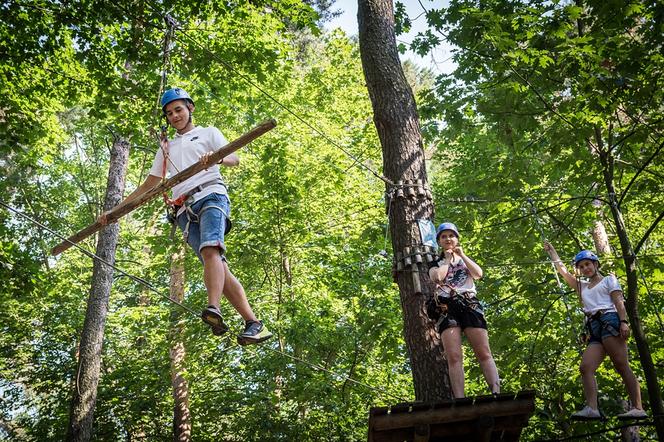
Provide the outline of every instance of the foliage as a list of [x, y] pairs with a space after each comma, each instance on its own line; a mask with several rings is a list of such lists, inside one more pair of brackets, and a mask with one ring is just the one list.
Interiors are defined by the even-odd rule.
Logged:
[[[0, 436], [15, 440], [61, 440], [68, 421], [70, 393], [76, 386], [76, 351], [90, 283], [91, 260], [73, 248], [58, 258], [48, 257], [48, 248], [60, 240], [51, 231], [66, 235], [90, 223], [99, 213], [108, 165], [108, 147], [115, 137], [129, 137], [132, 147], [128, 184], [129, 191], [144, 180], [156, 148], [150, 128], [160, 125], [156, 104], [162, 78], [165, 23], [160, 12], [168, 10], [181, 26], [169, 48], [166, 84], [184, 86], [196, 99], [196, 124], [217, 126], [231, 140], [265, 118], [276, 118], [279, 127], [241, 151], [242, 166], [224, 171], [231, 193], [234, 228], [227, 242], [231, 267], [246, 288], [252, 306], [278, 336], [259, 348], [241, 348], [233, 342], [241, 322], [229, 305], [222, 305], [233, 332], [219, 340], [193, 315], [185, 314], [183, 336], [195, 440], [354, 440], [366, 438], [367, 408], [413, 397], [397, 292], [391, 283], [390, 260], [383, 257], [386, 230], [382, 183], [339, 149], [339, 145], [375, 170], [382, 163], [356, 44], [340, 32], [322, 33], [315, 23], [330, 16], [330, 2], [315, 2], [322, 15], [301, 1], [224, 2], [101, 2], [92, 0], [31, 2], [12, 0], [0, 6], [0, 72], [4, 95], [0, 118], [0, 200], [42, 223], [43, 227], [3, 208], [0, 213]], [[589, 146], [598, 128], [605, 143], [615, 145], [617, 186], [628, 231], [636, 244], [662, 209], [661, 105], [662, 101], [661, 6], [653, 2], [491, 2], [451, 1], [447, 9], [424, 1], [429, 29], [415, 39], [413, 49], [423, 54], [446, 38], [455, 45], [456, 72], [440, 77], [414, 65], [404, 67], [417, 92], [439, 220], [452, 219], [460, 226], [464, 249], [483, 266], [486, 275], [478, 287], [487, 307], [491, 343], [506, 391], [534, 388], [538, 394], [537, 413], [523, 435], [528, 440], [564, 437], [590, 430], [568, 425], [567, 415], [582, 402], [576, 341], [583, 320], [574, 294], [561, 291], [540, 247], [541, 229], [569, 259], [579, 247], [592, 247], [591, 225], [598, 220], [606, 225], [614, 254], [601, 257], [606, 269], [624, 275], [596, 154]], [[171, 247], [161, 202], [152, 202], [123, 219], [117, 266], [152, 283], [156, 292], [116, 272], [105, 336], [102, 373], [95, 416], [96, 440], [170, 439], [173, 404], [168, 353], [169, 304], [167, 298]], [[640, 313], [659, 372], [662, 368], [662, 229], [652, 231], [637, 262], [642, 276]], [[625, 391], [608, 362], [599, 372], [600, 400], [606, 414], [613, 415]], [[187, 305], [196, 311], [206, 302], [200, 267], [193, 253], [187, 254]], [[487, 391], [473, 357], [467, 353], [467, 391], [474, 395]], [[399, 23], [404, 32], [412, 22], [398, 6]], [[333, 139], [325, 139], [296, 115]], [[92, 251], [94, 237], [80, 245]]]
[[[524, 434], [528, 439], [555, 438], [583, 432], [588, 428], [570, 428], [566, 419], [572, 408], [582, 405], [575, 337], [581, 330], [582, 318], [575, 296], [559, 289], [540, 246], [543, 235], [552, 240], [569, 258], [580, 248], [594, 248], [592, 230], [594, 221], [602, 221], [609, 231], [613, 255], [603, 257], [604, 269], [623, 276], [621, 253], [609, 208], [602, 168], [597, 153], [602, 143], [613, 151], [619, 201], [632, 242], [636, 244], [662, 213], [661, 113], [661, 53], [661, 7], [654, 2], [539, 2], [494, 2], [451, 1], [447, 9], [423, 3], [430, 30], [414, 40], [412, 49], [426, 52], [443, 37], [456, 46], [453, 56], [457, 66], [452, 75], [439, 75], [433, 88], [420, 94], [420, 108], [430, 145], [438, 146], [430, 165], [438, 209], [443, 218], [457, 221], [462, 229], [462, 242], [488, 271], [480, 290], [485, 292], [493, 349], [508, 389], [535, 387], [539, 396], [538, 416]], [[655, 361], [661, 361], [661, 297], [641, 286], [640, 311]], [[652, 232], [638, 262], [650, 286], [661, 287], [661, 229]], [[602, 407], [609, 416], [615, 413], [625, 390], [608, 364], [598, 373]]]

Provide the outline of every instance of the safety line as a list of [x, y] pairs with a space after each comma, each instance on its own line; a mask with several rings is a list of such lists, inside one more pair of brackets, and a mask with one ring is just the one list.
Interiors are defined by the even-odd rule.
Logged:
[[389, 392], [380, 387], [373, 386], [359, 381], [348, 376], [334, 372], [320, 365], [312, 363], [277, 349], [265, 346], [264, 348], [268, 350], [309, 366], [314, 369], [323, 371], [334, 376], [351, 382], [357, 385], [364, 387], [373, 391], [379, 391], [385, 395], [402, 402], [406, 401], [405, 399]]
[[150, 290], [165, 298], [170, 302], [180, 307], [198, 318], [200, 317], [199, 313], [184, 304], [172, 299], [168, 296], [162, 293], [146, 280], [131, 274], [108, 262], [94, 253], [89, 251], [78, 244], [71, 241], [62, 235], [40, 222], [0, 200], [0, 205], [10, 211], [22, 217], [36, 225], [46, 230], [64, 241], [69, 243], [90, 258], [95, 259], [115, 270], [122, 275], [144, 286]]
[[[560, 299], [561, 299], [565, 307], [567, 315], [573, 335], [573, 341], [579, 344], [579, 335], [575, 326], [571, 315], [570, 308], [566, 300], [566, 291], [565, 291], [554, 262], [551, 259], [551, 264], [557, 283], [561, 295]], [[541, 220], [538, 215], [538, 211], [533, 200], [528, 198], [528, 203], [530, 204], [536, 225], [540, 233], [541, 241], [544, 242], [546, 238], [541, 222]], [[582, 353], [581, 349], [579, 347], [579, 353]]]
[[[105, 260], [94, 253], [89, 251], [77, 244], [72, 242], [52, 229], [19, 210], [7, 204], [0, 200], [0, 205], [10, 211], [24, 218], [30, 222], [44, 229], [63, 240], [71, 243], [73, 247], [77, 248], [87, 256], [91, 258], [96, 259], [102, 263], [112, 268], [122, 275], [146, 287], [150, 290], [165, 298], [169, 301], [198, 318], [201, 316], [198, 313], [184, 304], [172, 299], [155, 288], [154, 286], [144, 279], [133, 275], [121, 269]], [[364, 387], [373, 391], [380, 391], [385, 395], [404, 402], [404, 399], [386, 391], [382, 388], [363, 383], [348, 376], [339, 374], [317, 364], [312, 363], [282, 351], [265, 346], [266, 349], [292, 359], [296, 361], [335, 376]], [[224, 348], [224, 350], [230, 350], [231, 348], [240, 345], [231, 345]]]
[[[232, 71], [246, 82], [258, 90], [276, 104], [303, 124], [315, 132], [331, 144], [339, 149], [343, 152], [357, 164], [373, 174], [377, 178], [389, 185], [395, 185], [389, 179], [379, 174], [360, 160], [348, 150], [335, 141], [320, 129], [307, 121], [277, 99], [255, 82], [228, 62], [197, 41], [192, 37], [182, 28], [177, 23], [176, 28], [180, 34], [200, 49], [208, 53], [214, 59]], [[148, 2], [148, 4], [154, 12], [167, 21], [169, 16], [159, 12], [153, 5]], [[185, 44], [185, 41], [176, 35], [175, 39]]]
[[586, 438], [597, 435], [615, 431], [625, 428], [633, 427], [650, 426], [654, 426], [656, 422], [652, 421], [641, 421], [635, 420], [635, 421], [625, 424], [592, 432], [564, 437], [554, 439], [542, 440], [542, 442], [551, 442], [572, 440]]

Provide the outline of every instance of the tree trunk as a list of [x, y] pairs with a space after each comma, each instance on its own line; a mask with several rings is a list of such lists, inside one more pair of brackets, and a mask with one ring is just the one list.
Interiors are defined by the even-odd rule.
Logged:
[[614, 159], [610, 149], [604, 147], [599, 129], [596, 129], [595, 140], [598, 147], [599, 156], [603, 169], [603, 175], [609, 199], [610, 207], [619, 240], [624, 261], [627, 283], [627, 289], [625, 293], [625, 303], [632, 330], [632, 334], [635, 340], [648, 391], [652, 413], [659, 440], [664, 440], [664, 408], [657, 374], [647, 340], [641, 324], [638, 308], [638, 280], [636, 264], [636, 258], [623, 218], [622, 213], [617, 201], [614, 179]]
[[[89, 441], [92, 435], [93, 420], [100, 370], [103, 338], [113, 274], [113, 269], [95, 258], [93, 265], [92, 282], [79, 349], [79, 361], [77, 373], [75, 374], [76, 386], [71, 404], [70, 419], [66, 438], [70, 441]], [[119, 137], [114, 140], [111, 150], [108, 181], [104, 205], [104, 211], [109, 210], [121, 201], [124, 189], [129, 150], [129, 140]], [[95, 255], [114, 265], [119, 229], [117, 222], [103, 228], [99, 236]]]
[[[169, 353], [171, 364], [171, 378], [173, 390], [174, 405], [173, 428], [173, 441], [178, 442], [187, 442], [191, 440], [191, 418], [189, 406], [189, 392], [187, 380], [184, 376], [185, 366], [184, 367], [185, 349], [184, 344], [181, 338], [184, 329], [183, 312], [179, 307], [173, 306], [171, 313], [171, 326], [170, 330], [171, 344]], [[184, 264], [185, 248], [183, 242], [178, 242], [178, 249], [172, 256], [170, 276], [170, 295], [171, 299], [181, 303], [184, 298]]]
[[595, 221], [592, 233], [596, 251], [598, 255], [607, 255], [611, 253], [608, 237], [606, 231], [602, 222], [598, 220], [599, 221]]
[[386, 192], [391, 236], [396, 268], [395, 277], [399, 287], [404, 321], [404, 333], [411, 363], [416, 400], [428, 401], [451, 398], [446, 362], [438, 334], [433, 328], [426, 316], [424, 306], [425, 300], [421, 287], [430, 287], [426, 264], [418, 266], [416, 257], [410, 258], [415, 246], [422, 246], [417, 219], [433, 220], [434, 211], [431, 194], [428, 190], [423, 148], [416, 105], [412, 91], [406, 80], [398, 57], [394, 27], [393, 5], [391, 0], [358, 0], [359, 40], [364, 73], [374, 112], [374, 122], [381, 142], [383, 154], [383, 172], [386, 178], [402, 186], [388, 186]]

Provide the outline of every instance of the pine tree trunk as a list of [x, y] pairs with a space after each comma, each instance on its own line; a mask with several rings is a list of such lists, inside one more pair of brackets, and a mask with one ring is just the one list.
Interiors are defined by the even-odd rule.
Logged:
[[[412, 91], [406, 80], [397, 52], [394, 24], [393, 4], [391, 0], [358, 0], [359, 39], [363, 69], [374, 112], [374, 121], [383, 149], [383, 173], [391, 182], [416, 183], [427, 186], [424, 154], [416, 105]], [[425, 265], [418, 268], [415, 264], [395, 273], [400, 292], [404, 323], [404, 334], [411, 362], [416, 400], [426, 401], [451, 398], [447, 369], [441, 342], [425, 314], [425, 296], [417, 292], [429, 292], [430, 282]], [[410, 254], [406, 248], [421, 243], [417, 219], [433, 220], [434, 210], [430, 192], [421, 191], [414, 187], [392, 188], [386, 188], [390, 230], [393, 249], [397, 257], [402, 253]]]
[[[113, 269], [95, 258], [93, 265], [92, 282], [79, 349], [79, 361], [70, 413], [70, 419], [66, 436], [68, 441], [89, 441], [92, 435], [94, 410], [97, 396], [97, 387], [99, 381], [103, 338], [113, 274]], [[129, 140], [122, 138], [116, 138], [111, 148], [108, 181], [104, 205], [104, 211], [109, 210], [121, 201], [124, 189], [129, 150]], [[114, 264], [116, 247], [118, 239], [119, 226], [116, 222], [103, 228], [98, 238], [96, 254], [106, 262]]]
[[[171, 345], [169, 353], [171, 364], [171, 377], [173, 392], [174, 405], [173, 428], [173, 441], [178, 442], [187, 442], [191, 440], [191, 418], [189, 406], [189, 392], [187, 380], [184, 376], [185, 366], [184, 367], [185, 349], [182, 337], [184, 328], [183, 321], [183, 312], [178, 306], [173, 306], [171, 313], [171, 327], [170, 331]], [[184, 298], [184, 264], [185, 248], [183, 242], [178, 242], [178, 249], [172, 256], [170, 276], [170, 298], [178, 302], [182, 302]]]

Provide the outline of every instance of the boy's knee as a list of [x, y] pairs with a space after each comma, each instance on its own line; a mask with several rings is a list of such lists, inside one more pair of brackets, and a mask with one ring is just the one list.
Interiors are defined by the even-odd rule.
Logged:
[[216, 259], [218, 256], [220, 259], [220, 249], [217, 247], [210, 246], [208, 247], [203, 247], [200, 251], [200, 253], [204, 261], [205, 261], [212, 259]]

